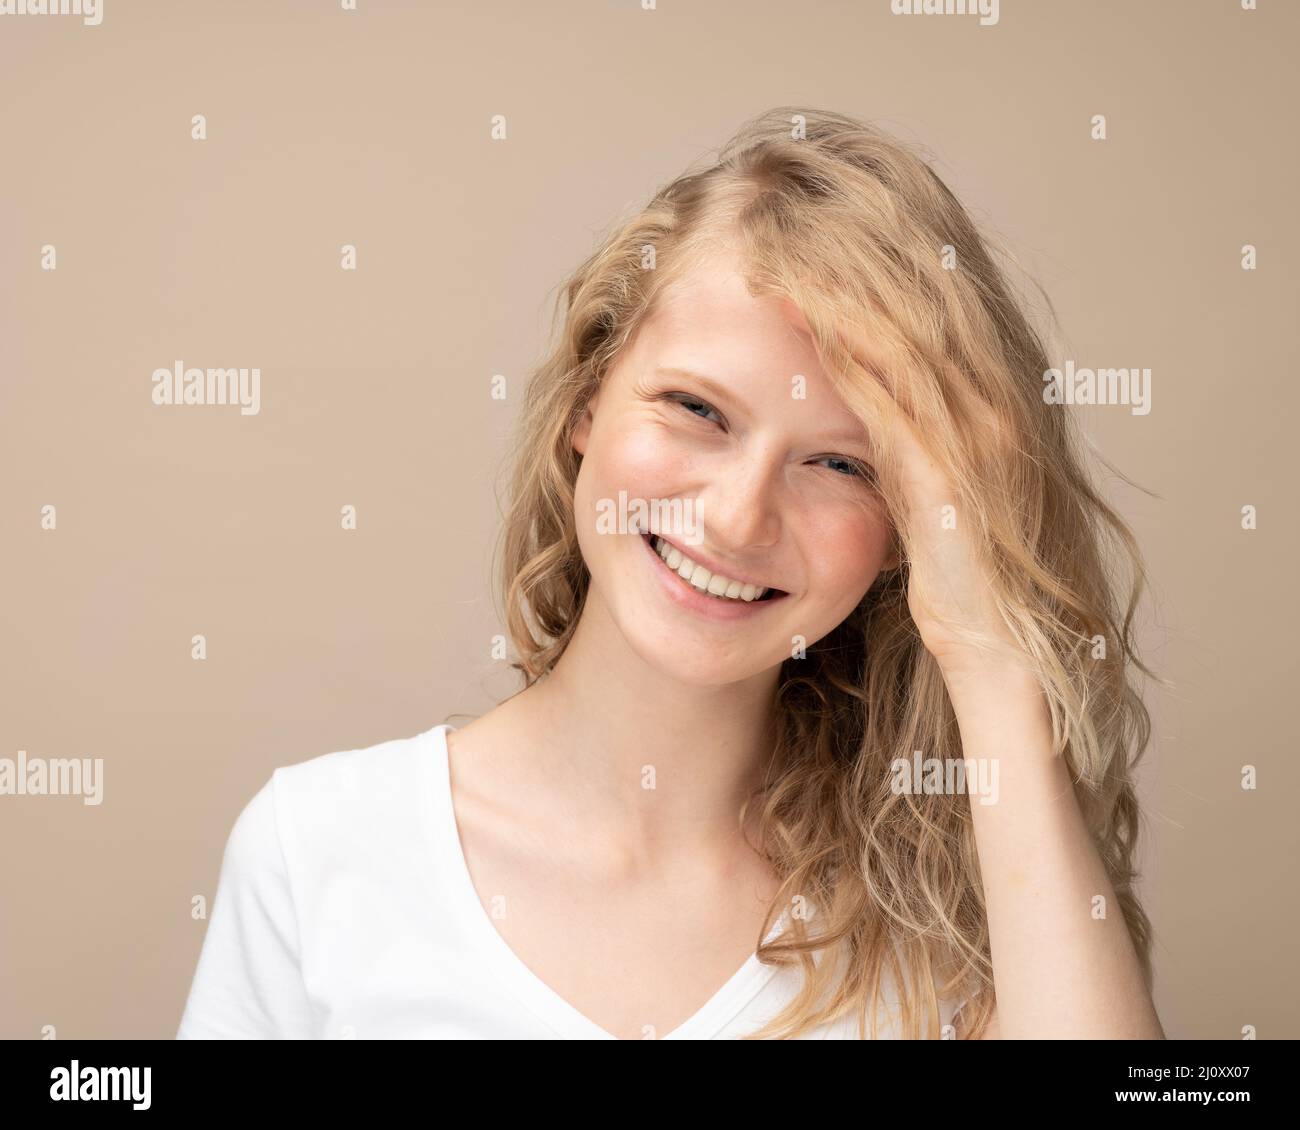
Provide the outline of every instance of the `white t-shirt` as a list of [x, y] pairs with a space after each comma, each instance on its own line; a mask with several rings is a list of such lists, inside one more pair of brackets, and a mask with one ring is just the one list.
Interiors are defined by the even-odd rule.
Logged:
[[[241, 811], [227, 840], [209, 925], [176, 1038], [284, 1038], [615, 1039], [537, 977], [507, 944], [479, 899], [462, 852], [451, 794], [445, 724], [424, 733], [358, 750], [334, 752], [276, 770]], [[755, 1031], [791, 999], [804, 976], [798, 967], [766, 966], [753, 955], [697, 1012], [661, 1039], [729, 1039]], [[803, 1036], [814, 1039], [858, 1038], [856, 1017], [846, 1017]], [[943, 1001], [940, 1022], [950, 1024], [957, 1004]], [[879, 1035], [895, 1035], [886, 1010]], [[767, 936], [779, 933], [784, 915]]]

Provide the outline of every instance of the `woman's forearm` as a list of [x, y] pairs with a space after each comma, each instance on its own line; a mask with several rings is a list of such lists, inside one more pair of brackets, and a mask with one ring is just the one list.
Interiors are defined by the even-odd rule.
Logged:
[[1064, 760], [1052, 755], [1050, 712], [1041, 691], [1026, 674], [993, 668], [946, 678], [959, 725], [964, 757], [990, 767], [996, 762], [997, 797], [992, 804], [970, 794], [977, 849], [986, 902], [997, 1005], [997, 1028], [1000, 1038], [1164, 1039], [1164, 1035], [1120, 907], [1082, 816]]

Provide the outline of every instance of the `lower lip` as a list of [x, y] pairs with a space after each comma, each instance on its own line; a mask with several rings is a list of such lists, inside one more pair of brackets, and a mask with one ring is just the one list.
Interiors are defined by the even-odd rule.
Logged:
[[780, 603], [789, 594], [782, 594], [767, 600], [749, 602], [719, 598], [704, 592], [686, 582], [679, 574], [669, 568], [646, 535], [636, 535], [646, 548], [659, 581], [668, 597], [681, 607], [709, 619], [728, 622], [759, 615], [762, 611]]

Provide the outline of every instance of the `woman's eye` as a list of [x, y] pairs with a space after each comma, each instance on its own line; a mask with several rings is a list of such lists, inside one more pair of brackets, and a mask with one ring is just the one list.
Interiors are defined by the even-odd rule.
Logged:
[[[689, 397], [680, 396], [673, 399], [688, 411], [702, 419], [708, 419], [708, 413], [717, 413], [708, 403]], [[698, 413], [697, 409], [702, 409], [704, 414]], [[720, 416], [716, 422], [722, 423]]]
[[857, 460], [835, 456], [826, 456], [817, 461], [832, 465], [832, 469], [845, 477], [858, 477], [868, 482], [874, 481], [874, 473], [868, 465]]

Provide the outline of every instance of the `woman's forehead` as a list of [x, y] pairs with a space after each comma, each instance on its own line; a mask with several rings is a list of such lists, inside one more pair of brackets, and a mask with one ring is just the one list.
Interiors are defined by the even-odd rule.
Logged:
[[710, 259], [670, 282], [657, 296], [647, 316], [647, 323], [666, 333], [679, 335], [698, 333], [716, 334], [720, 326], [728, 329], [796, 336], [811, 346], [812, 334], [806, 318], [794, 301], [781, 295], [752, 295], [738, 264], [724, 259]]

